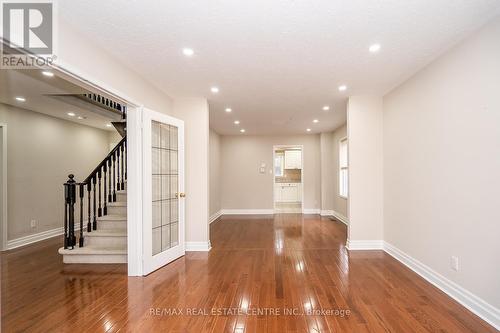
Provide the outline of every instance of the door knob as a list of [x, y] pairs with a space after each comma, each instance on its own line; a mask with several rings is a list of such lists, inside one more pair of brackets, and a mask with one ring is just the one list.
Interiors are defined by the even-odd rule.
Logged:
[[186, 194], [184, 193], [179, 193], [179, 197], [184, 198], [186, 197]]

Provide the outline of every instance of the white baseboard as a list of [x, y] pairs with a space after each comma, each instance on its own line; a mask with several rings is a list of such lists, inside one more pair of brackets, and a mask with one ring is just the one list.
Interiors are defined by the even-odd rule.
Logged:
[[322, 210], [318, 209], [304, 208], [303, 210], [303, 214], [320, 214]]
[[381, 240], [350, 240], [348, 239], [346, 244], [346, 248], [349, 250], [383, 250], [384, 248], [384, 242]]
[[206, 241], [208, 242], [186, 242], [185, 245], [185, 250], [188, 251], [206, 252], [210, 251], [211, 247], [211, 245], [210, 241]]
[[216, 220], [221, 216], [223, 215], [222, 210], [219, 210], [219, 211], [215, 213], [209, 217], [209, 224], [210, 224]]
[[[7, 241], [7, 245], [6, 250], [10, 250], [44, 240], [58, 236], [63, 235], [64, 233], [64, 227], [59, 227], [61, 228], [57, 228], [30, 235], [10, 240]], [[75, 226], [75, 232], [79, 230], [79, 226], [77, 229]]]
[[500, 330], [500, 309], [496, 308], [482, 299], [460, 286], [404, 252], [392, 245], [384, 241], [384, 251], [416, 273], [451, 297], [466, 308], [497, 329]]
[[321, 216], [332, 216], [334, 217], [343, 223], [347, 225], [349, 224], [348, 218], [341, 214], [333, 210], [321, 210]]
[[221, 211], [221, 215], [270, 215], [274, 214], [274, 209], [222, 209]]

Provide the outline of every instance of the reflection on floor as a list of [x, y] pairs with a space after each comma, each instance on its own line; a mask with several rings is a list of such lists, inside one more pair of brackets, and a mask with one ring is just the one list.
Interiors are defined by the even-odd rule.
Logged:
[[144, 278], [127, 278], [124, 264], [63, 266], [61, 257], [57, 253], [61, 240], [55, 239], [1, 254], [2, 332], [239, 332], [438, 332], [496, 332], [491, 327], [382, 251], [366, 251], [348, 252], [345, 247], [346, 228], [344, 224], [314, 215], [287, 214], [264, 216], [224, 216], [210, 225], [212, 248], [210, 252], [192, 252]]
[[286, 202], [276, 202], [275, 205], [275, 213], [302, 213], [302, 203], [300, 202], [294, 202], [290, 203]]

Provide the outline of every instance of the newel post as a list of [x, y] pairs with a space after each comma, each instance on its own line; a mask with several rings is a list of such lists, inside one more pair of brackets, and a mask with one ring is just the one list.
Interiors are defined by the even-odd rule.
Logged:
[[64, 185], [65, 204], [64, 221], [64, 248], [66, 249], [70, 247], [73, 249], [76, 244], [76, 240], [74, 226], [75, 228], [74, 219], [74, 207], [76, 200], [76, 183], [74, 179], [74, 175], [70, 173], [68, 181]]

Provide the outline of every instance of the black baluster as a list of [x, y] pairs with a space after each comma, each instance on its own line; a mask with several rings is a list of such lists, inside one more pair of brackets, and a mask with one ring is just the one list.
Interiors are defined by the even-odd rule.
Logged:
[[87, 184], [88, 203], [88, 219], [87, 228], [87, 232], [91, 232], [92, 228], [91, 221], [92, 221], [91, 214], [91, 193], [92, 185], [90, 180]]
[[121, 189], [120, 174], [120, 148], [118, 147], [116, 151], [117, 157], [117, 190], [119, 191]]
[[101, 217], [102, 215], [102, 211], [101, 200], [102, 202], [101, 193], [101, 178], [102, 174], [100, 169], [97, 174], [98, 180], [98, 217]]
[[125, 179], [127, 179], [127, 160], [128, 154], [127, 145], [127, 141], [126, 139], [124, 143], [125, 147], [124, 151], [125, 155]]
[[124, 147], [123, 143], [120, 147], [121, 153], [121, 190], [123, 190], [125, 189], [124, 176]]
[[116, 202], [116, 162], [116, 155], [114, 152], [112, 156], [113, 162], [113, 202]]
[[112, 202], [113, 201], [112, 198], [112, 158], [110, 157], [107, 162], [108, 163], [109, 177], [109, 189], [108, 198], [108, 202]]
[[106, 181], [107, 171], [107, 161], [105, 161], [103, 167], [104, 177], [103, 181], [104, 179], [103, 185], [104, 183], [104, 203], [103, 214], [106, 215], [107, 215], [107, 185]]
[[98, 183], [95, 174], [92, 180], [93, 184], [93, 230], [96, 230], [97, 226], [96, 211], [97, 213], [96, 201], [96, 197], [97, 197], [96, 193], [97, 187], [96, 183]]
[[80, 228], [79, 243], [79, 247], [83, 247], [84, 243], [83, 230], [83, 212], [84, 206], [83, 208], [84, 192], [84, 183], [80, 183], [79, 185], [80, 205]]

